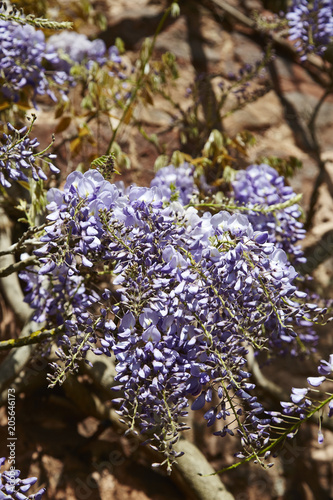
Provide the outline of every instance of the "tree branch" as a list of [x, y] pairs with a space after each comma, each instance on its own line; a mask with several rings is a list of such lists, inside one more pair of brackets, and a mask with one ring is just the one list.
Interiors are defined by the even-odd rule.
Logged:
[[[0, 286], [6, 301], [13, 311], [20, 325], [24, 325], [30, 316], [31, 314], [31, 308], [24, 302], [24, 298], [16, 272], [11, 274], [0, 277]], [[11, 232], [11, 222], [2, 207], [0, 207], [0, 252], [4, 251], [10, 247], [12, 243]], [[2, 255], [0, 258], [0, 267], [4, 269], [15, 265], [14, 255]]]
[[[2, 394], [11, 383], [16, 380], [18, 376], [25, 366], [31, 359], [34, 348], [32, 345], [26, 345], [20, 349], [10, 352], [5, 359], [1, 362], [0, 369], [0, 407], [7, 399], [7, 394]], [[29, 336], [36, 327], [36, 323], [30, 321], [22, 330], [20, 338], [25, 338], [25, 336]], [[27, 379], [25, 382], [27, 383]]]
[[24, 269], [30, 265], [33, 265], [38, 263], [35, 256], [32, 256], [22, 261], [16, 262], [7, 266], [0, 268], [0, 278], [3, 278], [9, 276], [9, 275], [20, 271]]
[[63, 332], [63, 327], [61, 326], [49, 330], [45, 329], [36, 330], [28, 335], [20, 337], [15, 339], [11, 339], [5, 340], [0, 342], [0, 351], [7, 350], [20, 347], [39, 343], [43, 340], [53, 337]]

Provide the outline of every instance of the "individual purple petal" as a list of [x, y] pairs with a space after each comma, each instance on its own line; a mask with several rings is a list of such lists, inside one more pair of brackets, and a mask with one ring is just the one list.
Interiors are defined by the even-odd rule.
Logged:
[[305, 388], [292, 388], [292, 390], [291, 399], [294, 404], [299, 404], [304, 398], [308, 392], [309, 389]]
[[191, 407], [192, 410], [199, 410], [203, 408], [205, 404], [205, 392], [203, 391], [192, 404]]
[[307, 381], [311, 386], [316, 387], [320, 386], [326, 379], [325, 375], [320, 377], [309, 377], [308, 376]]
[[319, 430], [318, 433], [318, 443], [321, 444], [322, 444], [324, 440], [324, 436], [321, 430]]
[[332, 353], [329, 357], [329, 361], [328, 362], [325, 360], [321, 360], [321, 362], [318, 368], [318, 371], [321, 375], [328, 376], [332, 373], [333, 369], [333, 355]]
[[41, 499], [43, 495], [46, 491], [46, 488], [41, 488], [35, 495], [35, 496], [34, 500], [41, 500]]

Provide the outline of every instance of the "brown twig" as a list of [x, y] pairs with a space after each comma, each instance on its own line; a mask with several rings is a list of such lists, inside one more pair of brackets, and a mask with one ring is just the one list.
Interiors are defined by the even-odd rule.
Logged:
[[0, 268], [0, 278], [3, 278], [27, 268], [28, 266], [33, 265], [37, 263], [36, 258], [35, 256], [32, 256], [22, 261], [16, 262], [6, 266]]
[[306, 221], [304, 225], [306, 229], [310, 228], [315, 211], [315, 207], [318, 199], [319, 193], [319, 189], [321, 185], [325, 179], [325, 166], [326, 162], [322, 160], [320, 152], [320, 147], [316, 132], [315, 123], [318, 116], [320, 110], [328, 95], [332, 94], [333, 89], [331, 84], [324, 92], [320, 99], [317, 103], [314, 109], [311, 117], [308, 123], [308, 127], [313, 143], [315, 153], [319, 170], [311, 195], [310, 200], [309, 208]]

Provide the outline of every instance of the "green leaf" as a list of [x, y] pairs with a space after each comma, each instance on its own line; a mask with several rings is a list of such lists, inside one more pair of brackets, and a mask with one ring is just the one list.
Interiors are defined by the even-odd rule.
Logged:
[[123, 41], [120, 37], [116, 37], [115, 41], [115, 45], [117, 48], [120, 54], [123, 54], [125, 51], [125, 46]]
[[154, 166], [154, 171], [156, 172], [169, 164], [169, 159], [168, 155], [159, 155], [155, 161]]

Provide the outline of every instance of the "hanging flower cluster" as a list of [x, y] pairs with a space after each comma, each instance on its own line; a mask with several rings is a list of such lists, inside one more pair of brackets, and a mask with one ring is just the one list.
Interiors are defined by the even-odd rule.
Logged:
[[[290, 396], [290, 402], [281, 402], [283, 413], [281, 417], [285, 415], [288, 417], [296, 417], [300, 419], [296, 425], [300, 426], [300, 423], [311, 416], [318, 411], [322, 411], [326, 406], [328, 410], [328, 417], [333, 417], [333, 393], [325, 391], [322, 395], [317, 388], [327, 381], [333, 382], [331, 377], [333, 370], [333, 353], [329, 357], [329, 361], [321, 360], [318, 369], [319, 376], [311, 376], [307, 378], [308, 387], [296, 388], [292, 388], [292, 392]], [[320, 445], [324, 440], [324, 436], [321, 427], [322, 418], [319, 419], [318, 440]]]
[[174, 165], [169, 165], [158, 170], [154, 178], [151, 183], [151, 187], [155, 187], [159, 188], [166, 202], [167, 201], [178, 201], [184, 205], [187, 205], [199, 192], [199, 191], [194, 181], [194, 167], [186, 162], [176, 168]]
[[0, 93], [5, 100], [10, 100], [16, 102], [21, 98], [24, 92], [31, 96], [34, 103], [37, 96], [48, 94], [54, 101], [56, 98], [50, 87], [49, 78], [59, 85], [63, 85], [67, 78], [66, 73], [59, 71], [54, 71], [48, 74], [45, 68], [46, 63], [55, 64], [59, 58], [56, 52], [46, 52], [46, 47], [45, 38], [43, 32], [29, 25], [20, 25], [14, 22], [4, 20], [0, 20]]
[[[105, 43], [100, 39], [90, 41], [86, 35], [75, 32], [70, 32], [65, 30], [51, 36], [47, 42], [47, 53], [51, 53], [55, 52], [59, 55], [59, 59], [54, 63], [57, 68], [69, 73], [73, 64], [87, 64], [89, 66], [94, 61], [100, 65], [103, 65], [107, 60], [107, 53]], [[116, 49], [114, 46], [110, 54], [114, 56]], [[116, 61], [121, 62], [120, 58]]]
[[[6, 471], [0, 472], [0, 499], [3, 500], [41, 500], [42, 497], [46, 490], [45, 488], [40, 489], [37, 493], [27, 496], [26, 494], [32, 485], [36, 483], [37, 479], [36, 477], [32, 477], [25, 479], [20, 479], [21, 471], [11, 467], [10, 470]], [[1, 468], [4, 464], [6, 460], [4, 457], [0, 459], [0, 466]]]
[[22, 99], [31, 99], [36, 108], [36, 97], [48, 94], [55, 102], [57, 99], [49, 83], [54, 82], [58, 87], [62, 96], [66, 99], [66, 93], [63, 86], [66, 82], [73, 86], [75, 80], [70, 74], [74, 64], [84, 64], [89, 69], [94, 61], [101, 66], [109, 61], [119, 78], [125, 78], [121, 70], [121, 59], [117, 47], [113, 46], [107, 51], [105, 44], [101, 39], [90, 41], [85, 35], [74, 32], [62, 31], [50, 37], [46, 43], [43, 32], [29, 25], [22, 25], [8, 20], [0, 20], [0, 81], [1, 85], [0, 94], [4, 100], [17, 102]]
[[35, 149], [40, 145], [36, 138], [31, 140], [28, 136], [31, 128], [27, 132], [27, 127], [17, 130], [9, 122], [7, 125], [11, 135], [3, 134], [0, 144], [0, 183], [3, 187], [7, 188], [11, 187], [13, 181], [28, 181], [27, 173], [31, 173], [34, 180], [42, 179], [46, 181], [47, 177], [41, 167], [38, 163], [37, 159], [41, 160], [48, 165], [52, 173], [59, 173], [59, 170], [52, 162], [56, 155], [46, 153], [47, 151], [37, 153]]
[[301, 53], [301, 60], [303, 61], [307, 59], [308, 54], [314, 53], [319, 55], [323, 55], [333, 36], [333, 4], [332, 0], [315, 0], [312, 2], [308, 0], [294, 0], [286, 16], [289, 26], [289, 38], [296, 41], [297, 50]]
[[[299, 205], [290, 203], [296, 196], [292, 188], [285, 184], [285, 178], [279, 175], [276, 170], [266, 164], [254, 164], [243, 170], [237, 171], [235, 179], [232, 183], [233, 190], [230, 194], [239, 205], [239, 211], [244, 211], [255, 230], [268, 232], [268, 241], [287, 252], [289, 258], [298, 263], [305, 262], [301, 246], [297, 243], [305, 237], [305, 229], [300, 221], [301, 211]], [[185, 162], [178, 167], [171, 165], [161, 168], [156, 174], [151, 183], [151, 187], [158, 187], [161, 191], [165, 201], [178, 201], [184, 205], [192, 203], [199, 203], [199, 191], [194, 179], [194, 167]], [[201, 187], [206, 194], [211, 186], [205, 185], [205, 180], [201, 179]], [[273, 208], [279, 206], [278, 210]]]
[[254, 387], [249, 379], [251, 375], [245, 368], [248, 345], [258, 350], [266, 346], [277, 353], [297, 354], [299, 344], [307, 343], [310, 350], [316, 341], [310, 325], [325, 311], [306, 303], [306, 294], [297, 289], [296, 272], [289, 262], [284, 251], [270, 242], [268, 231], [255, 231], [247, 216], [222, 211], [213, 216], [209, 213], [200, 214], [193, 207], [187, 208], [175, 201], [164, 207], [162, 192], [157, 188], [132, 187], [124, 194], [103, 178], [96, 169], [83, 174], [76, 172], [69, 175], [63, 191], [52, 189], [48, 193], [49, 224], [42, 239], [44, 246], [34, 251], [42, 266], [20, 274], [27, 283], [27, 301], [35, 310], [34, 321], [47, 321], [49, 327], [62, 327], [57, 354], [62, 362], [57, 366], [51, 383], [61, 382], [65, 375], [90, 348], [97, 354], [114, 355], [116, 359], [118, 389], [122, 391], [119, 411], [131, 428], [138, 427], [147, 435], [148, 442], [164, 454], [169, 467], [178, 455], [172, 447], [185, 427], [183, 419], [193, 398], [192, 410], [202, 409], [207, 404], [205, 416], [208, 426], [220, 421], [218, 435], [239, 434], [247, 454], [263, 447], [269, 439], [269, 421], [256, 397], [250, 394]]
[[[266, 164], [251, 165], [245, 170], [238, 171], [235, 180], [232, 184], [234, 192], [233, 194], [236, 201], [246, 207], [246, 213], [250, 221], [255, 229], [261, 231], [267, 231], [268, 235], [268, 241], [274, 243], [278, 248], [282, 248], [295, 262], [303, 262], [305, 261], [301, 247], [297, 243], [304, 238], [305, 232], [303, 225], [299, 220], [301, 213], [300, 207], [296, 204], [291, 206], [286, 207], [281, 210], [270, 212], [265, 211], [265, 207], [270, 207], [288, 202], [294, 198], [295, 194], [292, 188], [286, 185], [284, 177], [279, 175], [276, 170]], [[254, 209], [259, 206], [259, 210]]]
[[[75, 32], [70, 32], [65, 30], [51, 36], [47, 41], [46, 52], [49, 54], [57, 53], [59, 59], [53, 59], [52, 63], [52, 67], [59, 71], [64, 71], [67, 75], [72, 75], [71, 70], [75, 65], [82, 65], [88, 69], [92, 68], [93, 63], [97, 63], [98, 66], [108, 65], [110, 70], [108, 75], [112, 76], [117, 75], [120, 80], [127, 78], [122, 70], [126, 67], [122, 63], [118, 48], [114, 45], [107, 49], [104, 41], [100, 39], [90, 40], [86, 35]], [[75, 82], [75, 77], [69, 76], [73, 85]]]

